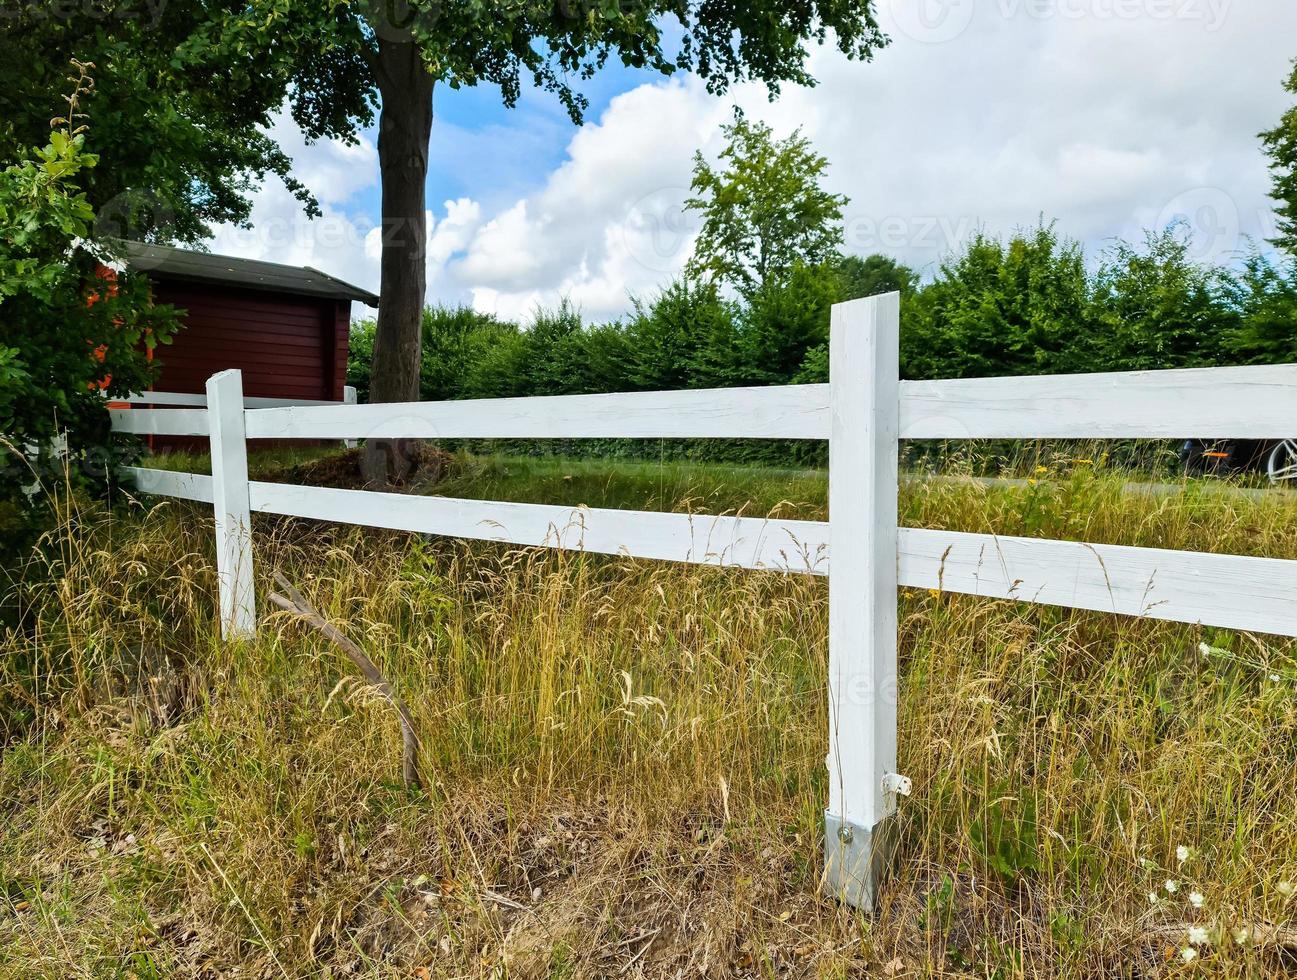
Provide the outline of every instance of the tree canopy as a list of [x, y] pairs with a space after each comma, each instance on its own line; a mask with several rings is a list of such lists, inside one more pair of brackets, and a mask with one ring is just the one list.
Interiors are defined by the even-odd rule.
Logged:
[[218, 41], [220, 25], [237, 17], [244, 7], [235, 0], [176, 0], [147, 6], [122, 0], [99, 0], [95, 4], [15, 5], [0, 21], [0, 158], [19, 160], [29, 146], [44, 146], [49, 132], [50, 105], [57, 100], [70, 59], [95, 63], [96, 85], [79, 107], [93, 131], [98, 166], [81, 172], [82, 191], [97, 214], [97, 231], [115, 237], [196, 243], [208, 237], [213, 223], [245, 223], [251, 213], [248, 192], [269, 175], [283, 180], [312, 211], [316, 204], [291, 173], [291, 162], [267, 132], [285, 94], [285, 79], [269, 71], [265, 43], [227, 44]]
[[797, 264], [818, 265], [836, 257], [844, 240], [841, 212], [848, 198], [826, 191], [820, 184], [829, 161], [815, 151], [799, 130], [783, 140], [776, 140], [768, 124], [752, 122], [737, 112], [734, 120], [722, 128], [727, 142], [720, 155], [724, 169], [716, 170], [697, 152], [691, 187], [694, 194], [685, 205], [702, 213], [703, 221], [689, 266], [689, 275], [732, 287], [747, 294], [786, 278]]

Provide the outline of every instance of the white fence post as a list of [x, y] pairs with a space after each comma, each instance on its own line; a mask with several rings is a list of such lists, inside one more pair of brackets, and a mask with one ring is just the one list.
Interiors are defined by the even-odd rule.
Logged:
[[833, 306], [830, 345], [831, 414], [829, 491], [830, 589], [829, 638], [829, 804], [826, 811], [825, 886], [829, 894], [859, 908], [873, 909], [892, 837], [884, 822], [896, 810], [896, 794], [909, 792], [909, 781], [896, 773], [897, 733], [897, 511], [899, 412], [899, 295], [894, 293]]
[[[343, 404], [355, 406], [354, 405], [358, 404], [358, 396], [357, 389], [353, 386], [348, 385], [343, 387]], [[353, 439], [344, 440], [344, 446], [349, 449], [356, 448], [358, 441]]]
[[212, 495], [215, 518], [220, 617], [222, 637], [228, 640], [254, 635], [256, 622], [245, 424], [241, 371], [225, 370], [211, 377], [206, 384], [212, 476]]

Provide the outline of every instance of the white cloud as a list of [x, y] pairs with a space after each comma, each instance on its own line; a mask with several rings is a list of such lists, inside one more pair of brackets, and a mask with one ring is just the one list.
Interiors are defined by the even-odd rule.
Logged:
[[453, 255], [466, 247], [481, 224], [481, 209], [478, 202], [465, 198], [445, 202], [446, 216], [438, 222], [433, 215], [428, 214], [428, 225], [431, 230], [428, 245], [428, 262], [435, 267], [440, 267]]
[[1189, 223], [1198, 258], [1226, 259], [1273, 230], [1268, 176], [1256, 133], [1276, 122], [1286, 103], [1282, 88], [1297, 31], [1297, 5], [1261, 0], [1245, 4], [1219, 0], [918, 0], [917, 6], [951, 15], [933, 41], [910, 22], [906, 33], [891, 14], [914, 11], [914, 0], [892, 0], [881, 13], [896, 42], [871, 64], [850, 63], [832, 51], [816, 52], [811, 63], [819, 87], [787, 90], [771, 105], [762, 86], [742, 85], [726, 100], [713, 99], [694, 81], [668, 81], [638, 88], [615, 99], [603, 116], [574, 134], [566, 160], [540, 189], [488, 219], [463, 256], [446, 264], [446, 282], [460, 281], [479, 304], [513, 316], [567, 294], [595, 318], [625, 311], [628, 293], [648, 291], [682, 268], [697, 220], [682, 211], [695, 147], [712, 154], [732, 101], [784, 134], [799, 126], [831, 161], [830, 186], [852, 197], [846, 214], [849, 249], [860, 252], [883, 251], [928, 270], [978, 228], [1001, 235], [1045, 217], [1094, 251], [1116, 236], [1131, 238], [1177, 219]]
[[[364, 288], [378, 291], [377, 231], [374, 218], [346, 207], [356, 195], [377, 186], [379, 178], [376, 146], [364, 136], [354, 144], [324, 140], [308, 146], [299, 129], [286, 114], [279, 115], [270, 131], [293, 161], [293, 174], [317, 197], [323, 214], [314, 220], [307, 217], [300, 203], [277, 178], [270, 178], [252, 194], [253, 207], [251, 227], [218, 226], [208, 248], [213, 252], [286, 264], [314, 267]], [[356, 313], [363, 315], [368, 308], [357, 306]]]
[[376, 290], [378, 281], [377, 253], [368, 244], [370, 237], [379, 234], [368, 217], [322, 202], [322, 217], [307, 219], [300, 203], [278, 182], [268, 183], [253, 194], [252, 227], [218, 226], [208, 246], [212, 252], [291, 265], [311, 266], [362, 287]]
[[[1274, 231], [1268, 175], [1256, 134], [1276, 122], [1287, 103], [1282, 90], [1297, 34], [1297, 4], [1280, 0], [883, 0], [883, 21], [895, 41], [870, 64], [850, 63], [831, 50], [816, 52], [810, 67], [821, 83], [813, 89], [788, 88], [773, 105], [760, 85], [740, 85], [726, 100], [710, 97], [696, 79], [674, 79], [641, 86], [614, 98], [601, 116], [572, 133], [564, 161], [538, 182], [533, 175], [512, 194], [495, 185], [443, 205], [430, 233], [429, 301], [461, 301], [514, 317], [567, 295], [594, 319], [625, 312], [630, 292], [647, 293], [681, 269], [691, 247], [697, 218], [683, 212], [695, 148], [713, 156], [732, 102], [786, 134], [799, 126], [831, 163], [828, 184], [853, 199], [846, 212], [848, 247], [857, 252], [885, 251], [927, 270], [977, 228], [998, 234], [1056, 217], [1059, 231], [1096, 249], [1115, 236], [1131, 238], [1178, 218], [1190, 223], [1201, 258], [1225, 258]], [[310, 148], [295, 157], [338, 219], [362, 228], [357, 246], [328, 251], [292, 245], [274, 252], [280, 262], [311, 254], [319, 266], [370, 286], [377, 282], [376, 240], [365, 221], [340, 212], [349, 194], [378, 179], [371, 146]], [[291, 208], [272, 189], [259, 195], [256, 222], [279, 219]]]
[[335, 140], [321, 141], [308, 146], [300, 130], [289, 117], [280, 115], [270, 133], [294, 162], [294, 175], [324, 203], [344, 203], [357, 193], [374, 185], [377, 180], [378, 155], [375, 143], [363, 133], [353, 144]]
[[444, 281], [460, 283], [473, 297], [475, 304], [506, 316], [525, 316], [538, 303], [552, 304], [565, 295], [595, 317], [613, 315], [627, 307], [627, 291], [652, 289], [683, 266], [692, 236], [680, 206], [687, 192], [692, 154], [699, 145], [716, 138], [717, 125], [727, 111], [724, 104], [707, 96], [695, 79], [642, 86], [614, 98], [601, 118], [578, 129], [569, 143], [566, 160], [551, 173], [541, 190], [508, 206], [483, 224], [462, 254], [450, 258], [445, 267]]

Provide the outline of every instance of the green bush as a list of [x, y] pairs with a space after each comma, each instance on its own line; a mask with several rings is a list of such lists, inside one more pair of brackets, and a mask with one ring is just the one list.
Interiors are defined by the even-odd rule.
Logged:
[[77, 100], [92, 83], [83, 67], [66, 118], [55, 119], [49, 144], [0, 171], [0, 553], [12, 558], [50, 518], [50, 503], [65, 490], [102, 492], [110, 485], [123, 453], [111, 449], [107, 400], [146, 388], [152, 374], [147, 351], [170, 338], [176, 323], [174, 310], [149, 305], [147, 280], [108, 272], [112, 243], [92, 241], [94, 213], [77, 181], [98, 162], [86, 149], [87, 133], [77, 122]]

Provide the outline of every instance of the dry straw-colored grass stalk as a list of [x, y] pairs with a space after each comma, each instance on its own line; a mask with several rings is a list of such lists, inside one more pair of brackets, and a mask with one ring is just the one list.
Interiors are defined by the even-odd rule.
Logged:
[[[810, 579], [437, 541], [258, 519], [259, 594], [280, 571], [327, 622], [342, 625], [404, 701], [419, 736], [426, 791], [402, 783], [394, 713], [331, 642], [284, 615], [267, 615], [255, 643], [221, 646], [214, 631], [209, 528], [199, 510], [169, 503], [124, 518], [83, 515], [56, 541], [57, 585], [30, 597], [25, 622], [2, 637], [4, 750], [0, 776], [0, 974], [11, 976], [719, 977], [1272, 975], [1285, 966], [1277, 936], [1292, 925], [1297, 877], [1297, 660], [1291, 641], [944, 595], [901, 595], [901, 767], [916, 783], [900, 819], [900, 862], [873, 922], [818, 897], [825, 721], [826, 587]], [[1025, 491], [938, 481], [909, 486], [902, 508], [906, 523], [1297, 557], [1297, 508], [1291, 499], [1261, 500], [1189, 490], [1172, 498], [1130, 494], [1106, 476], [1051, 476]]]

